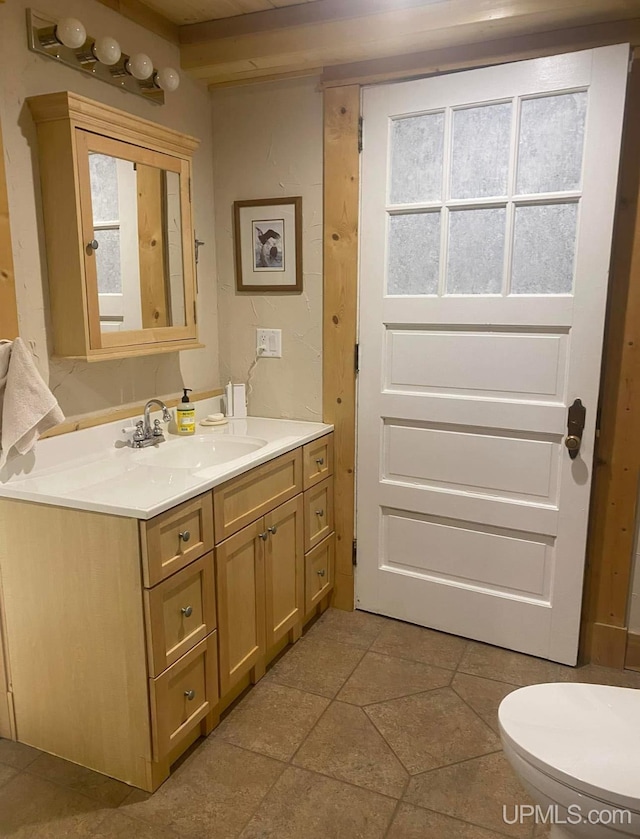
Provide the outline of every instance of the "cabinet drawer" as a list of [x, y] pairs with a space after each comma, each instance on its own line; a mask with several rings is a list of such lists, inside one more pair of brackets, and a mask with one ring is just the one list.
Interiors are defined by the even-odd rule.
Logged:
[[307, 444], [303, 448], [303, 477], [304, 489], [306, 490], [316, 485], [326, 478], [333, 474], [333, 434], [329, 434]]
[[334, 579], [335, 551], [335, 533], [331, 535], [305, 555], [305, 614], [309, 614], [313, 609], [333, 587]]
[[304, 499], [305, 519], [304, 523], [305, 537], [305, 552], [310, 550], [317, 545], [331, 533], [334, 529], [333, 494], [333, 479], [329, 478], [304, 493]]
[[212, 493], [208, 492], [178, 506], [147, 521], [140, 522], [144, 582], [147, 587], [154, 586], [213, 548], [214, 541], [213, 522]]
[[149, 680], [151, 705], [154, 758], [158, 762], [171, 752], [172, 748], [214, 708], [218, 700], [217, 661], [217, 633], [214, 631], [189, 652], [176, 662], [157, 678]]
[[155, 587], [144, 591], [149, 673], [156, 677], [216, 628], [215, 594], [213, 552], [210, 552]]
[[217, 544], [302, 491], [302, 460], [301, 449], [296, 449], [227, 482], [214, 490], [214, 509]]

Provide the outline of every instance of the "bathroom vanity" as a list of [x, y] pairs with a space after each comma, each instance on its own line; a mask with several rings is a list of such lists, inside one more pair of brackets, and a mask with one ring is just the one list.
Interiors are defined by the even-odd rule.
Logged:
[[[152, 792], [167, 778], [170, 766], [200, 735], [210, 733], [225, 708], [251, 683], [261, 679], [270, 660], [300, 637], [303, 625], [327, 605], [334, 575], [333, 490], [333, 427], [321, 424], [247, 418], [185, 438], [140, 451], [112, 445], [120, 425], [63, 435], [76, 440], [75, 458], [55, 466], [55, 461], [70, 456], [70, 440], [41, 442], [40, 463], [30, 474], [0, 475], [0, 559], [10, 685], [8, 698], [15, 739]], [[94, 447], [111, 436], [111, 447], [96, 453]]]

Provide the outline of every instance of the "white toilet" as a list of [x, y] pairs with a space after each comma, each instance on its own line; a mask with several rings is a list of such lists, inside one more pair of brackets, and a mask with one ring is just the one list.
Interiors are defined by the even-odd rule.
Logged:
[[[499, 707], [500, 732], [506, 757], [538, 807], [536, 815], [526, 814], [522, 821], [542, 820], [543, 814], [550, 813], [553, 839], [584, 837], [595, 839], [622, 839], [640, 836], [640, 690], [590, 684], [554, 683], [521, 688], [508, 695]], [[513, 809], [506, 814], [509, 820], [522, 817], [522, 812]]]

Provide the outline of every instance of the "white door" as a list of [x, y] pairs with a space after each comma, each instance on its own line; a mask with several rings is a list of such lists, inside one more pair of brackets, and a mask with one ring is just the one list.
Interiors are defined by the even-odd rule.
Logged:
[[[605, 306], [629, 48], [623, 45], [366, 89], [363, 96], [364, 144], [362, 163], [357, 491], [357, 607], [568, 664], [576, 662]], [[587, 410], [579, 455], [573, 460], [566, 446], [568, 408], [579, 397]]]

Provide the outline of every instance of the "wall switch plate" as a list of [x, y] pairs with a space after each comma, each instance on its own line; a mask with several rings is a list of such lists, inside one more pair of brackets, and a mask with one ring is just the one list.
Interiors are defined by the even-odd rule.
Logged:
[[261, 358], [282, 358], [282, 329], [267, 329], [257, 328], [257, 339], [256, 348]]

